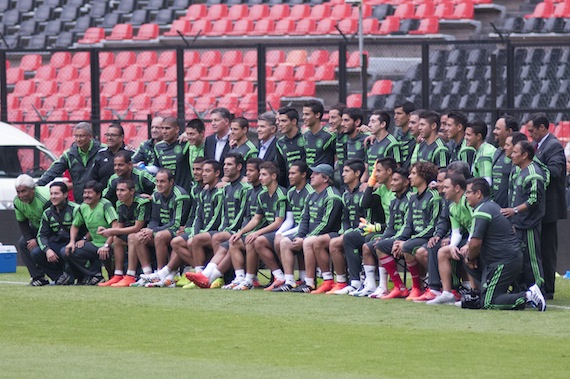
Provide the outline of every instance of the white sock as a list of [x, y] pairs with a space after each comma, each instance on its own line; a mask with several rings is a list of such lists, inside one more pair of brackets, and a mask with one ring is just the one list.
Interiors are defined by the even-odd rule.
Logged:
[[253, 281], [255, 276], [256, 275], [252, 274], [247, 273], [245, 276], [245, 279], [244, 279], [247, 283], [252, 284], [253, 284]]
[[361, 285], [361, 281], [357, 280], [351, 280], [351, 286], [356, 289], [359, 289]]
[[114, 270], [114, 275], [116, 275], [123, 276], [124, 274], [123, 270]]
[[293, 286], [295, 285], [295, 278], [293, 274], [286, 274], [284, 275], [285, 279], [285, 283], [290, 285]]
[[165, 279], [171, 272], [170, 268], [167, 266], [165, 266], [157, 272], [158, 276], [162, 279]]
[[127, 275], [130, 276], [134, 276], [132, 277], [136, 276], [136, 271], [134, 270], [127, 270]]
[[284, 274], [282, 270], [281, 269], [277, 269], [277, 270], [272, 271], [272, 273], [276, 280], [284, 280]]
[[322, 275], [323, 280], [333, 280], [333, 276], [332, 272], [323, 272]]
[[306, 277], [306, 270], [299, 270], [299, 280], [304, 281]]
[[305, 279], [305, 283], [309, 286], [314, 287], [315, 285], [315, 280], [314, 278], [310, 278], [306, 277]]
[[196, 273], [200, 273], [204, 270], [204, 266], [195, 266], [195, 271]]
[[223, 274], [216, 268], [214, 268], [212, 273], [209, 277], [210, 284], [217, 279], [223, 276]]
[[182, 272], [182, 274], [186, 274], [184, 273], [191, 271], [191, 266], [187, 265], [189, 266], [185, 266]]
[[375, 280], [375, 274], [376, 270], [375, 266], [371, 265], [363, 265], [365, 276], [365, 285], [369, 288], [374, 288], [376, 287]]
[[152, 273], [152, 268], [149, 266], [145, 266], [147, 267], [142, 267], [142, 269], [143, 273], [147, 275]]
[[380, 267], [378, 268], [379, 276], [379, 287], [384, 288], [382, 289], [387, 289], [387, 281], [388, 275], [387, 271], [384, 267]]
[[217, 269], [217, 264], [211, 262], [207, 264], [205, 268], [201, 273], [207, 277], [210, 277], [213, 272], [214, 269]]
[[245, 276], [245, 270], [243, 269], [237, 269], [236, 271], [235, 269], [235, 274], [236, 278], [244, 278]]
[[176, 271], [171, 271], [164, 279], [164, 280], [168, 279], [173, 280], [176, 273]]
[[347, 279], [346, 274], [338, 274], [336, 275], [337, 281], [337, 283], [346, 283]]

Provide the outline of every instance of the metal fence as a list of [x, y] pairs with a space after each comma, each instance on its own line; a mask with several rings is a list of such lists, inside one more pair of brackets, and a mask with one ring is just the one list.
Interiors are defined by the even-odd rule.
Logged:
[[472, 118], [478, 117], [491, 124], [500, 113], [511, 113], [522, 121], [531, 113], [539, 111], [547, 112], [551, 120], [557, 124], [569, 120], [570, 47], [562, 44], [537, 45], [498, 41], [438, 41], [408, 42], [400, 41], [366, 41], [365, 60], [362, 67], [357, 43], [351, 41], [241, 45], [221, 45], [209, 48], [181, 46], [171, 47], [128, 47], [38, 51], [26, 50], [0, 50], [0, 119], [18, 126], [45, 143], [54, 151], [60, 152], [72, 143], [71, 126], [79, 121], [91, 121], [100, 136], [111, 121], [119, 120], [125, 128], [127, 140], [134, 146], [147, 137], [151, 117], [170, 115], [185, 121], [195, 117], [207, 119], [209, 110], [216, 106], [225, 106], [234, 113], [255, 121], [259, 113], [286, 105], [300, 107], [307, 98], [320, 98], [328, 107], [340, 102], [370, 110], [377, 108], [389, 109], [409, 99], [419, 107], [438, 110], [461, 109]]

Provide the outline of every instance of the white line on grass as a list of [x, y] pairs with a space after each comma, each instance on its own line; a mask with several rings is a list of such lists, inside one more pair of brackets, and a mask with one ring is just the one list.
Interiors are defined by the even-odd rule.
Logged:
[[0, 284], [8, 284], [23, 285], [27, 285], [30, 283], [26, 282], [22, 282], [6, 281], [0, 281]]
[[569, 306], [555, 305], [551, 305], [547, 304], [547, 308], [556, 308], [561, 309], [570, 310], [570, 307]]

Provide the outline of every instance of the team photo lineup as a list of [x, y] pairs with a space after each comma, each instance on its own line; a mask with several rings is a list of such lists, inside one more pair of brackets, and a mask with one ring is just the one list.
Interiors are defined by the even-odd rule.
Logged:
[[566, 218], [566, 160], [563, 145], [549, 130], [550, 120], [542, 113], [521, 121], [504, 114], [492, 126], [454, 110], [440, 114], [405, 102], [389, 110], [375, 110], [366, 116], [361, 109], [338, 104], [325, 108], [321, 102], [312, 99], [303, 104], [301, 112], [290, 106], [260, 115], [255, 124], [256, 138], [251, 139], [250, 121], [221, 107], [212, 109], [208, 115], [210, 136], [202, 119], [192, 119], [184, 125], [174, 117], [154, 117], [150, 127], [150, 138], [132, 149], [119, 122], [111, 125], [104, 134], [104, 142], [96, 140], [91, 124], [82, 121], [73, 127], [74, 142], [37, 181], [25, 174], [16, 178], [14, 206], [21, 234], [18, 251], [31, 277], [30, 286], [79, 285], [122, 287], [162, 287], [243, 291], [261, 288], [257, 275], [266, 275], [270, 281], [263, 291], [352, 296], [386, 301], [398, 299], [431, 305], [455, 305], [463, 308], [516, 310], [531, 307], [545, 312], [547, 300], [555, 298], [557, 220]]

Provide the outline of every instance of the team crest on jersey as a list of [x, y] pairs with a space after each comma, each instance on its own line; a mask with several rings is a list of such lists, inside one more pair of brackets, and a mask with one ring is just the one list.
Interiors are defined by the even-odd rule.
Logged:
[[297, 141], [297, 146], [299, 147], [303, 147], [305, 146], [304, 141], [304, 139], [302, 138], [298, 138]]
[[405, 211], [407, 204], [401, 203], [399, 207], [399, 210], [403, 212], [404, 211]]
[[174, 153], [179, 154], [182, 152], [182, 147], [180, 145], [176, 145], [178, 146], [175, 146], [174, 151]]
[[64, 221], [68, 222], [71, 221], [71, 215], [70, 213], [66, 213], [64, 217]]
[[503, 160], [505, 164], [506, 164], [510, 163], [510, 159], [509, 158], [505, 156]]
[[317, 202], [317, 206], [319, 207], [322, 207], [323, 205], [323, 199], [321, 199]]
[[421, 208], [424, 209], [427, 207], [427, 200], [424, 200], [421, 205]]
[[316, 141], [316, 147], [320, 149], [320, 147], [321, 149], [323, 145], [323, 141], [319, 139], [319, 140]]
[[357, 151], [362, 149], [362, 143], [359, 141], [358, 140], [355, 144], [355, 147]]

